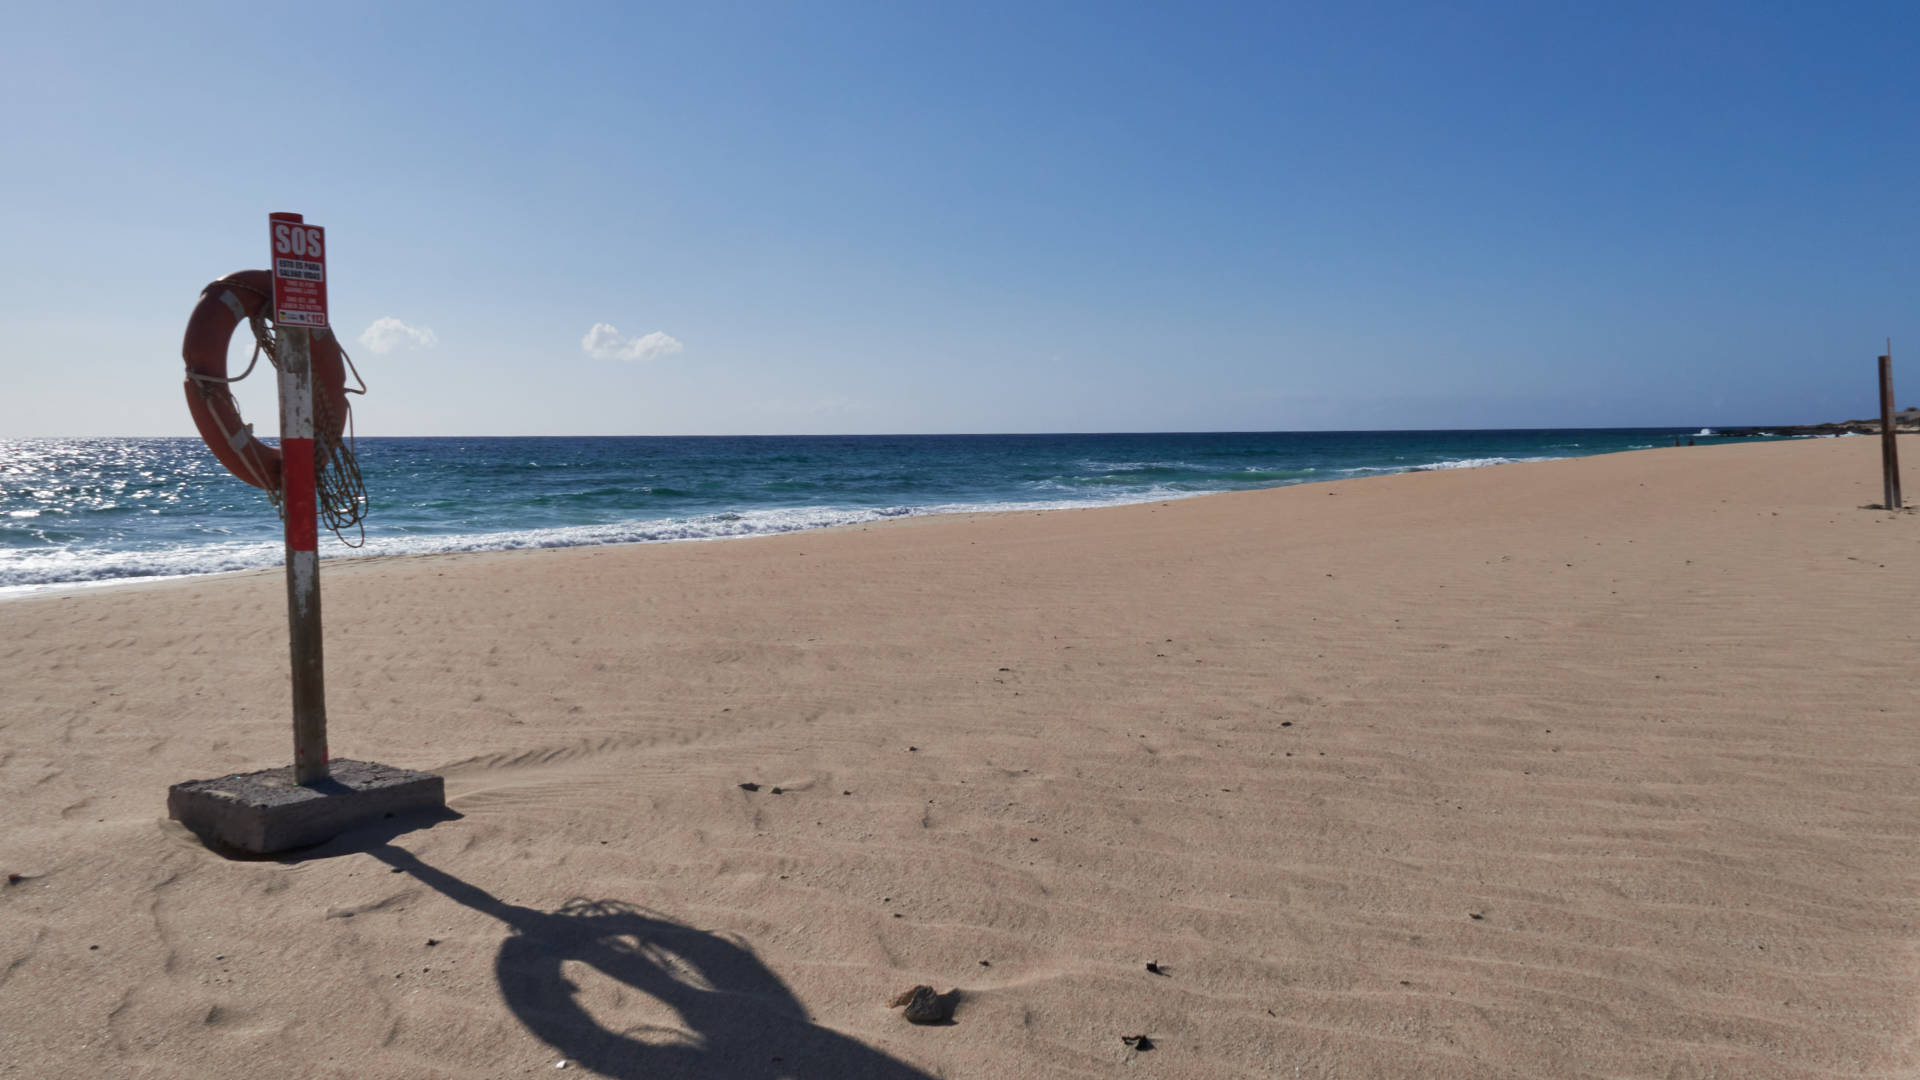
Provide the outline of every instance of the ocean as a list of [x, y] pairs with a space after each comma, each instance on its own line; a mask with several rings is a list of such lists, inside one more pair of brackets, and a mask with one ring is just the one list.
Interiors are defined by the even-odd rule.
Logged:
[[[1671, 445], [1676, 437], [1715, 441], [1706, 430], [1659, 429], [898, 436], [362, 438], [356, 448], [371, 502], [363, 546], [352, 549], [323, 532], [322, 556], [340, 557], [733, 538], [826, 527], [918, 514], [1089, 507], [1419, 470], [1492, 466]], [[197, 438], [0, 439], [0, 595], [77, 585], [270, 567], [282, 560], [279, 520], [262, 493], [227, 474]]]

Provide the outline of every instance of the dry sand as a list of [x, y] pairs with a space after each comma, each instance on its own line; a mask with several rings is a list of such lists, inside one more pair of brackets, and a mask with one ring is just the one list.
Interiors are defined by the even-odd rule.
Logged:
[[[1920, 517], [1879, 513], [1875, 439], [1685, 449], [1364, 480], [1103, 510], [942, 519], [745, 541], [328, 563], [325, 595], [334, 754], [443, 771], [458, 820], [338, 842], [291, 861], [228, 861], [162, 818], [168, 784], [289, 760], [282, 580], [254, 573], [0, 602], [0, 869], [21, 876], [0, 889], [0, 1077], [498, 1077], [568, 1068], [620, 1077], [1838, 1077], [1911, 1075], [1920, 1061], [1920, 821], [1914, 582]], [[963, 992], [952, 1026], [911, 1027], [886, 1002], [917, 982]]]

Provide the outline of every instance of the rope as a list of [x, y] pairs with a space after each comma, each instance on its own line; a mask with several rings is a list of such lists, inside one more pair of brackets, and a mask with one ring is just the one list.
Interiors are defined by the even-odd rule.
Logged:
[[[365, 544], [365, 521], [370, 505], [355, 451], [356, 436], [350, 401], [342, 428], [346, 439], [325, 435], [333, 430], [330, 411], [324, 395], [315, 394], [315, 402], [320, 439], [316, 441], [316, 499], [319, 516], [329, 529], [349, 548], [360, 548]], [[345, 393], [365, 394], [366, 386], [343, 346], [338, 351], [360, 385], [358, 390], [347, 388]], [[358, 540], [349, 540], [345, 534], [348, 528], [358, 529]]]
[[200, 385], [204, 395], [207, 385], [229, 385], [244, 380], [252, 373], [263, 350], [257, 345], [246, 369], [238, 375], [224, 378], [191, 371], [186, 372], [188, 379]]
[[[349, 549], [365, 546], [365, 521], [370, 505], [355, 451], [356, 438], [350, 401], [341, 427], [346, 439], [332, 434], [336, 427], [325, 394], [313, 394], [316, 424], [315, 457], [316, 509], [320, 519]], [[276, 369], [280, 366], [273, 334], [266, 316], [269, 302], [248, 317], [256, 344], [247, 370], [229, 380], [195, 375], [196, 381], [207, 383], [230, 383], [239, 381], [251, 373], [263, 352]], [[340, 355], [360, 387], [344, 389], [344, 393], [365, 395], [368, 387], [343, 346], [339, 346]], [[280, 490], [267, 486], [267, 498], [284, 522], [285, 511]], [[348, 539], [346, 531], [357, 529], [357, 539]], [[248, 288], [229, 281], [229, 287]], [[247, 289], [268, 300], [262, 292]]]

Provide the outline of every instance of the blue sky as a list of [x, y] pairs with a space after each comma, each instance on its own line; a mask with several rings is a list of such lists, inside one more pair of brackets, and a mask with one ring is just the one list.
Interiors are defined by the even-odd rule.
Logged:
[[[1870, 414], [1880, 339], [1894, 337], [1897, 380], [1920, 402], [1920, 229], [1920, 7], [1912, 4], [817, 4], [489, 5], [16, 5], [0, 38], [0, 436], [192, 433], [179, 388], [179, 335], [201, 285], [227, 270], [266, 265], [266, 213], [292, 209], [329, 229], [332, 317], [373, 390], [356, 410], [361, 434], [608, 434], [1315, 429], [1776, 423]], [[273, 429], [271, 387], [264, 378], [241, 395], [250, 419]]]

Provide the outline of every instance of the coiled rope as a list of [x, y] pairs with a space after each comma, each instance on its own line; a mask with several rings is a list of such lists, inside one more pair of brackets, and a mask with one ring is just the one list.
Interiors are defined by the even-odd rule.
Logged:
[[[345, 438], [324, 438], [316, 442], [316, 504], [319, 517], [343, 544], [351, 548], [365, 546], [364, 520], [370, 506], [362, 474], [357, 463], [353, 411], [349, 401], [343, 430]], [[315, 395], [317, 431], [332, 432], [330, 409], [323, 395]], [[346, 387], [344, 393], [365, 395], [367, 387], [344, 347], [339, 345], [340, 354], [360, 386], [356, 389]], [[357, 530], [357, 540], [349, 540], [345, 534], [349, 527]]]
[[[370, 504], [355, 450], [356, 441], [351, 404], [347, 408], [342, 438], [330, 434], [335, 429], [325, 395], [316, 394], [313, 399], [316, 411], [315, 470], [317, 514], [322, 523], [351, 549], [365, 546], [365, 521]], [[272, 329], [265, 314], [270, 304], [265, 304], [247, 318], [256, 344], [247, 368], [239, 375], [223, 379], [202, 375], [190, 375], [198, 382], [232, 384], [247, 378], [263, 353], [277, 370], [280, 365]], [[343, 345], [335, 344], [359, 388], [345, 387], [343, 393], [364, 395], [368, 388]], [[265, 489], [270, 503], [284, 522], [285, 512], [280, 489], [270, 486]], [[345, 532], [356, 529], [357, 539], [349, 539]], [[248, 288], [229, 280], [228, 287]]]

